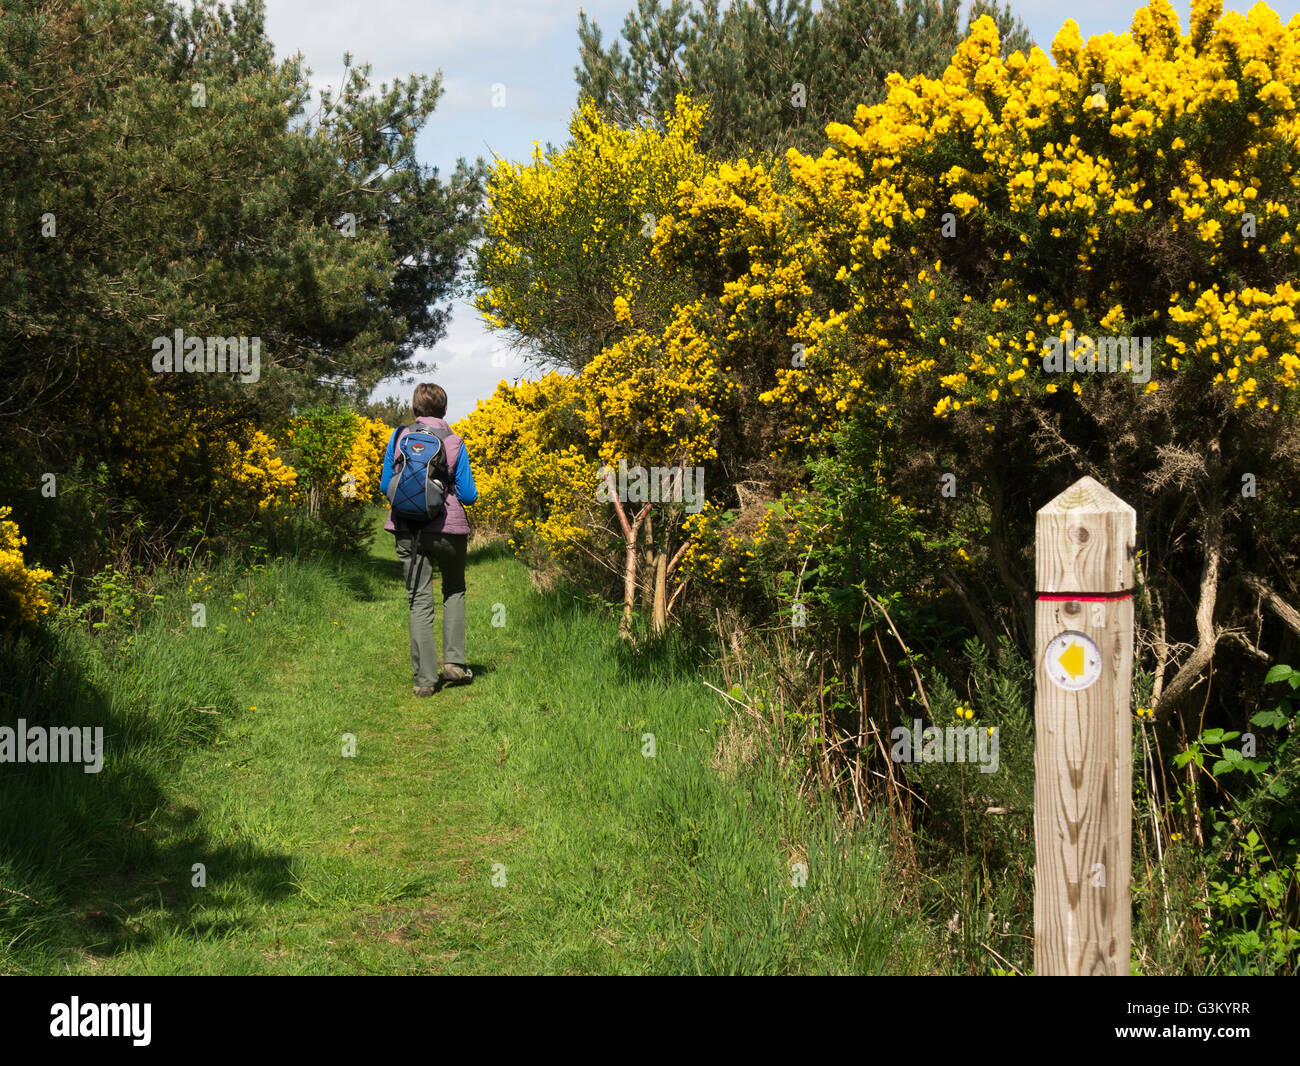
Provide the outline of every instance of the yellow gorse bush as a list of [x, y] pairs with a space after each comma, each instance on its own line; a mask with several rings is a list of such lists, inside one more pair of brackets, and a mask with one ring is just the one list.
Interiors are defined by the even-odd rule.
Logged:
[[300, 492], [305, 488], [309, 509], [314, 515], [324, 505], [358, 506], [383, 501], [382, 488], [379, 483], [385, 449], [393, 431], [391, 427], [349, 409], [316, 408], [299, 414], [290, 420], [285, 436], [285, 444], [294, 450]]
[[[1110, 375], [1132, 412], [1170, 403], [1170, 384], [1181, 398], [1215, 397], [1229, 408], [1293, 410], [1300, 373], [1296, 276], [1300, 173], [1294, 147], [1300, 130], [1300, 18], [1284, 25], [1266, 5], [1225, 15], [1218, 0], [1195, 0], [1185, 34], [1168, 0], [1155, 0], [1135, 13], [1129, 32], [1083, 39], [1068, 20], [1049, 49], [1003, 57], [993, 20], [979, 19], [940, 78], [890, 76], [886, 100], [826, 128], [827, 148], [818, 157], [789, 151], [782, 167], [747, 159], [707, 165], [694, 153], [695, 111], [682, 99], [665, 132], [614, 129], [587, 108], [574, 115], [571, 145], [530, 165], [498, 167], [480, 266], [483, 314], [575, 372], [546, 384], [501, 389], [467, 420], [466, 434], [502, 493], [501, 526], [554, 545], [581, 540], [599, 520], [586, 495], [599, 464], [708, 463], [730, 444], [752, 445], [757, 406], [770, 406], [772, 426], [755, 427], [776, 449], [820, 447], [853, 416], [865, 412], [889, 433], [904, 434], [967, 409], [981, 435], [996, 429], [998, 405], [1035, 402], [1047, 411], [1098, 400], [1099, 374], [1054, 372], [1043, 364], [1052, 343], [1151, 340], [1151, 377]], [[716, 508], [689, 519], [683, 530], [700, 541], [682, 558], [685, 570], [707, 579], [733, 547]]]
[[490, 326], [513, 333], [551, 361], [577, 369], [607, 342], [638, 323], [648, 308], [666, 300], [651, 245], [658, 219], [671, 209], [679, 181], [702, 176], [709, 162], [695, 147], [704, 114], [682, 97], [661, 132], [650, 128], [624, 129], [603, 120], [589, 100], [577, 109], [570, 125], [570, 144], [547, 157], [537, 145], [531, 162], [519, 164], [501, 160], [489, 178], [485, 239], [477, 255], [476, 274], [481, 288], [475, 303]]
[[683, 521], [684, 530], [690, 539], [682, 559], [683, 572], [697, 580], [724, 588], [734, 583], [745, 584], [760, 582], [769, 577], [772, 559], [796, 554], [804, 546], [797, 543], [797, 528], [784, 511], [768, 509], [751, 530], [735, 533], [729, 521], [733, 516], [715, 504], [708, 504], [697, 514], [687, 516]]
[[250, 516], [277, 509], [300, 506], [306, 499], [306, 485], [300, 471], [282, 457], [288, 447], [311, 449], [313, 468], [321, 486], [326, 486], [330, 502], [346, 506], [358, 506], [382, 500], [379, 480], [384, 451], [392, 429], [381, 422], [347, 411], [326, 422], [328, 430], [323, 437], [319, 423], [302, 416], [291, 420], [282, 441], [261, 429], [247, 426], [219, 445], [213, 469], [213, 499], [216, 506], [227, 511]]
[[696, 465], [717, 455], [719, 408], [734, 388], [717, 362], [716, 350], [699, 321], [699, 307], [686, 307], [659, 336], [637, 331], [603, 350], [578, 374], [550, 373], [537, 381], [510, 386], [504, 382], [453, 428], [465, 439], [481, 471], [476, 515], [485, 525], [506, 533], [516, 549], [538, 545], [559, 561], [591, 542], [594, 531], [603, 525], [603, 506], [596, 503], [601, 468], [626, 460], [630, 465], [659, 466]]
[[541, 549], [557, 560], [590, 547], [595, 531], [608, 528], [610, 514], [597, 500], [600, 467], [619, 462], [656, 466], [698, 463], [716, 455], [720, 406], [733, 390], [712, 335], [710, 316], [666, 285], [659, 236], [682, 186], [703, 179], [710, 164], [695, 148], [703, 113], [681, 96], [661, 131], [650, 128], [625, 130], [603, 120], [589, 102], [580, 106], [571, 123], [569, 145], [548, 157], [537, 151], [529, 165], [499, 164], [488, 188], [491, 208], [476, 270], [482, 290], [476, 303], [490, 325], [516, 333], [540, 354], [574, 371], [499, 389], [457, 425], [481, 468], [479, 520], [507, 533], [519, 550]]
[[232, 440], [224, 443], [221, 458], [214, 473], [214, 493], [216, 499], [221, 506], [265, 511], [274, 507], [291, 505], [299, 501], [296, 471], [280, 457], [278, 444], [271, 436], [258, 428], [249, 433], [247, 446]]
[[584, 427], [603, 463], [614, 464], [621, 458], [637, 464], [669, 466], [699, 462], [716, 456], [717, 409], [734, 387], [719, 367], [715, 346], [701, 325], [699, 304], [681, 309], [659, 337], [639, 331], [603, 350], [578, 376], [575, 385]]
[[339, 479], [340, 497], [349, 502], [363, 503], [383, 500], [382, 488], [379, 483], [385, 449], [393, 429], [380, 421], [361, 416], [358, 430], [345, 455]]
[[452, 428], [464, 439], [475, 461], [479, 501], [475, 508], [476, 521], [507, 536], [513, 548], [526, 552], [538, 547], [553, 559], [563, 560], [590, 542], [596, 518], [595, 507], [598, 463], [579, 444], [582, 432], [576, 408], [578, 389], [574, 376], [553, 372], [537, 380], [512, 386], [504, 382]]
[[[1044, 344], [1052, 337], [1144, 334], [1153, 338], [1153, 377], [1134, 386], [1151, 393], [1170, 375], [1197, 371], [1239, 405], [1278, 405], [1296, 386], [1297, 293], [1294, 287], [1299, 172], [1292, 157], [1300, 124], [1300, 20], [1285, 25], [1264, 5], [1225, 15], [1215, 0], [1196, 0], [1187, 35], [1166, 0], [1138, 10], [1129, 33], [1081, 40], [1075, 23], [1067, 22], [1050, 49], [1002, 58], [993, 21], [981, 18], [941, 79], [890, 77], [888, 99], [826, 129], [830, 147], [818, 158], [788, 153], [789, 188], [782, 190], [756, 166], [730, 164], [684, 188], [670, 222], [661, 227], [655, 247], [669, 264], [691, 267], [710, 257], [724, 284], [717, 304], [727, 315], [727, 341], [741, 346], [766, 332], [804, 346], [807, 367], [782, 365], [764, 400], [798, 411], [805, 436], [836, 427], [846, 410], [871, 402], [888, 418], [890, 387], [938, 386], [936, 415], [1089, 385], [1043, 372]], [[1177, 264], [1195, 264], [1206, 280], [1169, 287]]]
[[39, 584], [52, 577], [52, 572], [39, 568], [29, 569], [23, 559], [23, 549], [27, 542], [21, 535], [17, 524], [9, 519], [12, 508], [0, 505], [0, 625], [31, 624], [54, 609]]

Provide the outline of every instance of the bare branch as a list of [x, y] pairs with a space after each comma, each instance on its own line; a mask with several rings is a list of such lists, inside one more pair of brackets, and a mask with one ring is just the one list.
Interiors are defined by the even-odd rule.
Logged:
[[1253, 574], [1242, 574], [1239, 579], [1259, 596], [1262, 602], [1297, 635], [1300, 635], [1300, 613], [1279, 595], [1267, 581]]
[[1191, 654], [1181, 665], [1173, 678], [1155, 703], [1155, 710], [1162, 712], [1167, 703], [1171, 708], [1199, 679], [1211, 663], [1216, 645], [1227, 634], [1227, 629], [1216, 629], [1213, 620], [1217, 600], [1221, 553], [1222, 529], [1222, 505], [1217, 494], [1212, 489], [1207, 493], [1208, 501], [1204, 533], [1204, 558], [1196, 613], [1197, 643]]

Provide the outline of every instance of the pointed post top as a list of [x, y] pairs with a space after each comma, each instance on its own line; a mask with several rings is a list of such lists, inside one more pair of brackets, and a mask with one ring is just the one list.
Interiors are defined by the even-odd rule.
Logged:
[[1127, 513], [1136, 517], [1134, 508], [1090, 476], [1084, 476], [1071, 485], [1039, 510], [1038, 514], [1075, 512], [1083, 514]]
[[1133, 584], [1136, 513], [1132, 507], [1091, 477], [1082, 477], [1037, 512], [1036, 535], [1036, 580], [1038, 593], [1106, 594], [1130, 590]]

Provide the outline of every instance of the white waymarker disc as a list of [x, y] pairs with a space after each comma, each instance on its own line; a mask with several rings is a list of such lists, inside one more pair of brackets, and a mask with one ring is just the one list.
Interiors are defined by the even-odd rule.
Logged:
[[1056, 635], [1048, 644], [1044, 658], [1044, 664], [1048, 677], [1059, 688], [1070, 691], [1080, 691], [1088, 688], [1100, 677], [1102, 661], [1100, 649], [1092, 639], [1080, 632], [1068, 631]]

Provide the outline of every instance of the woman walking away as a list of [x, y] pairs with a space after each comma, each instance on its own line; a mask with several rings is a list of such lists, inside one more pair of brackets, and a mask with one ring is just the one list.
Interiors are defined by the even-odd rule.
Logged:
[[[409, 630], [415, 697], [432, 696], [442, 684], [463, 684], [472, 681], [466, 653], [465, 573], [469, 525], [465, 507], [476, 502], [478, 495], [464, 442], [445, 421], [447, 395], [437, 384], [423, 383], [416, 387], [413, 398], [414, 425], [396, 429], [386, 448], [380, 482], [392, 505], [385, 528], [395, 534], [396, 554], [402, 565], [410, 610]], [[441, 672], [434, 630], [435, 608], [432, 579], [434, 566], [440, 571], [443, 601], [442, 648], [444, 665]]]

